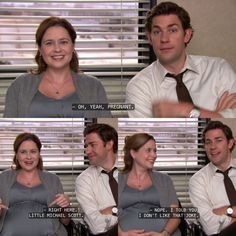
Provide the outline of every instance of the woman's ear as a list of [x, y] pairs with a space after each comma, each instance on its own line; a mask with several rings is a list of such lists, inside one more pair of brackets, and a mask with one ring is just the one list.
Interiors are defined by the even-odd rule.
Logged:
[[130, 153], [133, 159], [137, 158], [136, 157], [136, 151], [132, 149], [131, 148]]

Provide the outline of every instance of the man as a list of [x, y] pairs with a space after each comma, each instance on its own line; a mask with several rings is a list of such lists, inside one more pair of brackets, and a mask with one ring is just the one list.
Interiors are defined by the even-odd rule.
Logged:
[[[106, 124], [91, 124], [86, 127], [84, 131], [86, 151], [86, 154], [89, 159], [90, 166], [77, 177], [76, 182], [76, 197], [85, 214], [85, 220], [88, 225], [92, 235], [110, 236], [117, 235], [117, 209], [118, 187], [117, 180], [118, 182], [118, 171], [115, 167], [116, 163], [116, 155], [118, 148], [118, 136], [116, 130], [112, 127]], [[110, 185], [110, 180], [114, 185]], [[107, 175], [111, 172], [111, 176]]]
[[[226, 117], [236, 117], [236, 75], [228, 63], [223, 59], [189, 55], [186, 52], [186, 47], [192, 38], [193, 32], [189, 15], [186, 10], [174, 3], [170, 2], [163, 2], [152, 8], [147, 15], [145, 26], [148, 39], [158, 59], [146, 68], [139, 72], [128, 84], [126, 90], [126, 102], [135, 104], [135, 110], [129, 112], [129, 117]], [[191, 101], [182, 99], [177, 96], [177, 81], [180, 82], [180, 79], [174, 79], [177, 75], [181, 75], [183, 82], [181, 86], [183, 89], [183, 83], [187, 88], [191, 97]], [[181, 89], [180, 95], [184, 93]]]
[[[200, 221], [206, 234], [211, 235], [222, 233], [218, 235], [236, 235], [231, 233], [236, 231], [236, 176], [236, 159], [232, 157], [231, 153], [234, 147], [235, 143], [231, 129], [219, 121], [211, 121], [206, 127], [203, 133], [203, 140], [206, 153], [211, 163], [208, 164], [192, 176], [189, 183], [189, 190], [190, 198], [194, 206], [197, 207], [200, 215]], [[231, 185], [228, 187], [228, 181], [231, 181]], [[226, 179], [226, 173], [229, 173]]]

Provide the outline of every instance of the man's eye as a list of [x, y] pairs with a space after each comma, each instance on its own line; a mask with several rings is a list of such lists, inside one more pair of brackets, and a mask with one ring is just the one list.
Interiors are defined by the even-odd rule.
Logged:
[[168, 32], [172, 33], [177, 32], [177, 29], [176, 28], [172, 28], [168, 30], [170, 31]]
[[153, 31], [154, 36], [155, 35], [157, 35], [161, 32], [158, 30], [157, 30]]
[[61, 44], [68, 44], [70, 42], [68, 40], [65, 40], [61, 41]]
[[218, 139], [215, 141], [220, 142], [222, 141], [222, 139]]

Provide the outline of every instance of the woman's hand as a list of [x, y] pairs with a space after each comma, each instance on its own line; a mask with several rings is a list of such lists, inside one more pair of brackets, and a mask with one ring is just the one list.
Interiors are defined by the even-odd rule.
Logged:
[[122, 231], [121, 235], [120, 233], [119, 236], [150, 236], [149, 232], [145, 232], [144, 230], [131, 230], [127, 231]]
[[[50, 203], [49, 206], [50, 207], [54, 206], [52, 205], [57, 205], [62, 208], [69, 207], [70, 205], [70, 201], [68, 196], [64, 194], [56, 194], [55, 196], [55, 200]], [[70, 221], [70, 219], [66, 213], [66, 217], [64, 218], [60, 218], [60, 220], [64, 225], [68, 225]]]
[[8, 210], [8, 207], [6, 205], [2, 204], [2, 201], [0, 197], [0, 215], [2, 211], [2, 209], [4, 209]]
[[160, 232], [149, 231], [151, 232], [147, 232], [148, 236], [165, 236], [167, 235], [163, 232], [159, 233]]
[[56, 194], [55, 196], [55, 200], [50, 203], [49, 206], [50, 207], [54, 205], [58, 205], [58, 206], [63, 208], [71, 206], [70, 205], [70, 200], [68, 196], [64, 194]]

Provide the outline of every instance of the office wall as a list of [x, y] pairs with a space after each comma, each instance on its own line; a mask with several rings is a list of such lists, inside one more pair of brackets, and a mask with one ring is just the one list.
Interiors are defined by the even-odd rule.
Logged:
[[[214, 120], [218, 120], [222, 122], [230, 127], [233, 133], [233, 135], [236, 141], [236, 119], [234, 118], [228, 119], [230, 118], [226, 119], [228, 118], [218, 118], [216, 119], [211, 119]], [[236, 158], [236, 145], [232, 153], [233, 157]]]
[[[232, 66], [235, 72], [236, 70], [236, 29], [235, 31], [236, 23], [236, 1], [234, 0], [172, 0], [186, 9], [189, 13], [191, 17], [193, 27], [195, 31], [192, 40], [188, 46], [188, 52], [193, 54], [200, 55], [206, 55], [211, 56], [222, 57], [226, 59]], [[157, 0], [157, 3], [162, 2]]]

